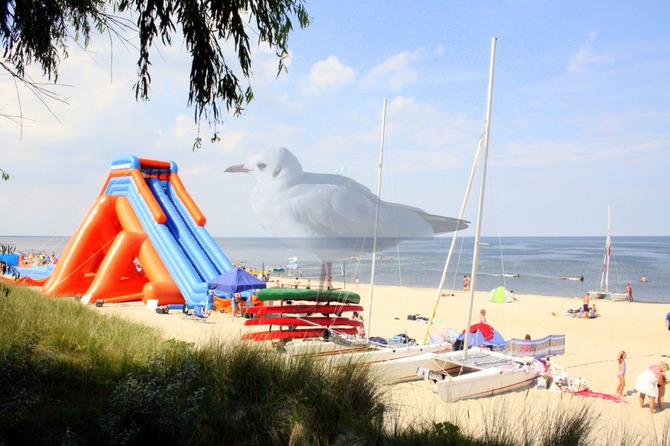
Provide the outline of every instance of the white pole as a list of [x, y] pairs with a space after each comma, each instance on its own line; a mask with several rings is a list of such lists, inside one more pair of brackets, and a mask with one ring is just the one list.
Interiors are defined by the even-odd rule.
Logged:
[[373, 294], [376, 260], [378, 229], [381, 195], [382, 168], [383, 164], [383, 153], [386, 116], [386, 105], [387, 101], [384, 97], [383, 104], [382, 122], [381, 133], [381, 137], [379, 158], [377, 182], [377, 193], [376, 212], [374, 228], [373, 250], [372, 257], [370, 287], [370, 295], [368, 309], [368, 324], [366, 332], [367, 336], [369, 337], [371, 333], [371, 327], [373, 299]]
[[497, 38], [493, 36], [492, 41], [488, 95], [486, 118], [486, 127], [484, 141], [484, 148], [478, 209], [474, 247], [472, 268], [470, 285], [468, 318], [466, 328], [464, 348], [464, 359], [467, 359], [467, 355], [469, 344], [470, 327], [472, 320], [472, 315], [477, 276], [479, 247], [480, 241], [484, 199], [485, 185], [489, 144], [490, 124], [492, 104], [493, 80], [495, 61], [495, 51]]
[[[462, 228], [458, 227], [454, 232], [452, 240], [439, 285], [436, 294], [433, 310], [427, 325], [426, 330], [422, 344], [427, 345], [429, 334], [437, 309], [445, 283], [449, 265], [455, 248], [458, 232]], [[476, 172], [481, 149], [483, 142], [483, 136], [478, 144], [465, 195], [459, 215], [459, 220], [463, 220], [469, 196]]]

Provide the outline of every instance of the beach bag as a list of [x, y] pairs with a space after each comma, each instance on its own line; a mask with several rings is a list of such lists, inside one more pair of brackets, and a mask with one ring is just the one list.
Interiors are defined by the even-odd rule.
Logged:
[[574, 392], [578, 392], [586, 390], [588, 390], [588, 385], [586, 379], [585, 379], [581, 377], [576, 377], [572, 382], [569, 388], [570, 391]]

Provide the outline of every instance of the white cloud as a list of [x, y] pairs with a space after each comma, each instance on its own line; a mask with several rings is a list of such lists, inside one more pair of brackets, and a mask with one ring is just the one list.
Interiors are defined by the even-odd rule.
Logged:
[[336, 56], [332, 55], [325, 60], [319, 61], [314, 64], [310, 70], [310, 74], [302, 91], [308, 94], [315, 93], [331, 88], [339, 88], [351, 82], [356, 76], [356, 70], [344, 64]]
[[606, 64], [614, 61], [614, 57], [610, 54], [606, 52], [598, 54], [590, 48], [590, 43], [594, 42], [597, 37], [597, 33], [593, 32], [590, 32], [587, 37], [587, 41], [583, 43], [580, 49], [574, 57], [570, 61], [566, 69], [571, 72], [583, 72], [587, 70], [589, 66]]
[[366, 83], [371, 84], [377, 84], [382, 83], [388, 85], [392, 90], [397, 91], [406, 85], [416, 81], [419, 78], [417, 72], [411, 68], [412, 63], [418, 61], [422, 56], [424, 52], [421, 48], [413, 52], [404, 51], [388, 58], [381, 63], [372, 68], [366, 76]]

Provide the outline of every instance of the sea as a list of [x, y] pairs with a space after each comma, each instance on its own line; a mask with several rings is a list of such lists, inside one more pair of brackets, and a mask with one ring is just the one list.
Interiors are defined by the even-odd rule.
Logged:
[[[531, 294], [580, 298], [600, 284], [605, 250], [605, 237], [481, 237], [480, 244], [476, 291], [485, 291], [504, 286], [518, 295]], [[610, 291], [625, 293], [627, 283], [631, 283], [634, 299], [639, 302], [670, 303], [670, 237], [664, 236], [647, 237], [616, 237], [612, 239], [609, 284]], [[432, 239], [401, 241], [396, 248], [378, 251], [376, 255], [374, 284], [429, 288], [438, 288], [453, 237], [437, 237]], [[252, 238], [235, 238], [223, 237], [214, 239], [227, 257], [235, 264], [258, 270], [273, 269], [273, 274], [294, 278], [318, 280], [321, 269], [321, 261], [316, 255], [288, 245], [280, 239], [266, 237]], [[472, 237], [460, 237], [457, 241], [446, 275], [444, 290], [461, 290], [463, 275], [471, 276], [474, 241]], [[332, 274], [334, 281], [352, 284], [357, 278], [362, 283], [371, 283], [372, 253], [352, 252], [349, 257], [333, 263]], [[17, 251], [56, 254], [65, 248], [70, 237], [0, 236], [0, 244], [14, 245]], [[647, 276], [648, 282], [640, 282], [643, 276]], [[583, 281], [566, 279], [583, 277]]]

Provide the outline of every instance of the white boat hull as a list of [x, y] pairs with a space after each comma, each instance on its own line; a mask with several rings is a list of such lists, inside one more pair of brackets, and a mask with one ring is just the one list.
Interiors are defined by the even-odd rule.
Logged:
[[465, 399], [488, 397], [502, 393], [524, 389], [533, 386], [538, 374], [532, 367], [503, 366], [485, 369], [453, 377], [449, 376], [436, 384], [439, 396], [444, 402], [454, 402]]
[[344, 347], [331, 342], [316, 341], [314, 342], [301, 342], [285, 346], [286, 352], [291, 356], [312, 355], [321, 358], [332, 366], [337, 367], [352, 363], [362, 366], [370, 367], [381, 380], [388, 384], [411, 380], [417, 380], [416, 371], [417, 367], [421, 366], [425, 367], [435, 365], [429, 360], [437, 354], [448, 354], [452, 349], [451, 344], [447, 343], [440, 344], [381, 346], [371, 349], [358, 346]]
[[446, 351], [443, 349], [411, 356], [392, 358], [369, 364], [371, 371], [380, 379], [384, 382], [390, 384], [419, 380], [425, 378], [417, 373], [417, 369], [423, 369], [436, 370], [445, 373], [454, 372], [462, 367], [456, 362], [456, 358], [462, 358], [462, 352]]
[[594, 291], [590, 291], [588, 292], [590, 299], [604, 299], [608, 292], [596, 290]]
[[609, 296], [610, 300], [616, 302], [623, 302], [628, 301], [628, 296], [627, 294], [619, 293], [610, 293]]

